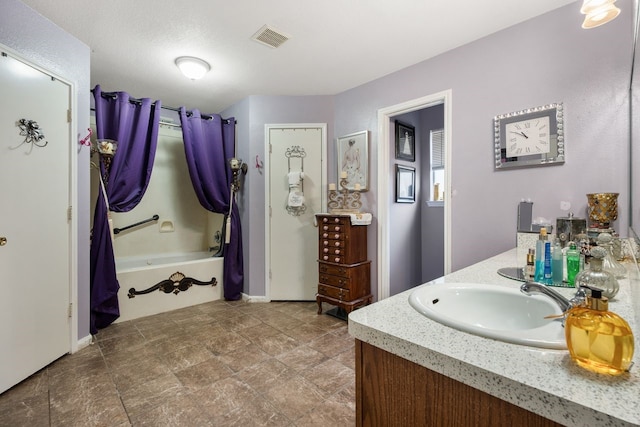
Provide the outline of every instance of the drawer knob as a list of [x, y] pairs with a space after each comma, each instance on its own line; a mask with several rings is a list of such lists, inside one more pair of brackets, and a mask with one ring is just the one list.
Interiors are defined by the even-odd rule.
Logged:
[[327, 261], [329, 258], [329, 257], [325, 255], [324, 257], [323, 255], [323, 260]]
[[338, 257], [336, 257], [335, 260], [336, 263], [339, 263], [340, 262], [340, 258]]
[[341, 246], [341, 242], [337, 241], [334, 245], [337, 247]]
[[326, 231], [328, 231], [329, 227], [325, 225], [324, 227], [323, 225], [323, 230]]
[[338, 218], [334, 218], [334, 222], [337, 223], [341, 222], [340, 221], [340, 219]]
[[334, 253], [337, 255], [339, 255], [341, 251], [339, 250], [341, 249], [338, 249], [334, 250]]
[[341, 227], [337, 226], [333, 228], [335, 229], [334, 230], [338, 232], [341, 230]]
[[339, 239], [340, 235], [341, 234], [336, 233], [335, 235], [334, 233], [334, 237], [335, 239]]
[[323, 233], [323, 236], [322, 237], [326, 239], [327, 237], [328, 239], [328, 233]]
[[323, 218], [323, 223], [327, 223], [328, 222], [328, 218], [324, 217], [326, 218]]

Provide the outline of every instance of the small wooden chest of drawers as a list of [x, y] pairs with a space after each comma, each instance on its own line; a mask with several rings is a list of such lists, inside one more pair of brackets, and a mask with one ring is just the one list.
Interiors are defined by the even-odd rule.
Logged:
[[370, 267], [371, 261], [367, 260], [367, 226], [351, 224], [350, 215], [317, 214], [319, 234], [319, 278], [318, 291], [316, 298], [319, 309], [318, 314], [322, 313], [322, 301], [342, 308], [348, 312], [361, 305], [370, 304], [372, 297], [370, 290]]

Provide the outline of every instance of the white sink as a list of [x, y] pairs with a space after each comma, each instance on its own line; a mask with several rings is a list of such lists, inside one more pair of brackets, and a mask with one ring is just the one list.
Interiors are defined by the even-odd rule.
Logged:
[[549, 298], [541, 295], [526, 295], [520, 292], [519, 288], [508, 288], [491, 285], [464, 283], [448, 283], [421, 286], [409, 295], [409, 303], [414, 309], [428, 318], [448, 326], [465, 332], [510, 343], [553, 349], [566, 349], [565, 335], [560, 319], [543, 319], [547, 315], [561, 314], [561, 308]]

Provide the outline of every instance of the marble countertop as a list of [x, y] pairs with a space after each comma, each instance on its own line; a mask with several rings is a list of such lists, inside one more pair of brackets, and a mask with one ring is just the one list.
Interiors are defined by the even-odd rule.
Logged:
[[[567, 350], [548, 350], [506, 343], [469, 334], [443, 325], [421, 315], [408, 304], [410, 290], [354, 311], [349, 316], [349, 332], [353, 337], [451, 378], [562, 424], [570, 426], [613, 426], [640, 425], [640, 327], [634, 308], [637, 304], [639, 280], [620, 279], [620, 290], [616, 298], [610, 301], [609, 309], [623, 317], [630, 325], [635, 337], [635, 353], [631, 372], [618, 376], [611, 376], [592, 373], [577, 366], [571, 359]], [[436, 283], [481, 283], [518, 288], [522, 283], [497, 275], [498, 268], [518, 266], [517, 250], [514, 249], [420, 286]], [[553, 288], [569, 298], [576, 292], [572, 288]]]

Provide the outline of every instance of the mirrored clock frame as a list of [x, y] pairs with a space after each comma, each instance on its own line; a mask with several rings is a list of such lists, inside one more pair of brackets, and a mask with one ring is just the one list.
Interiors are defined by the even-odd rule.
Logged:
[[[563, 114], [563, 103], [555, 103], [499, 115], [494, 117], [494, 144], [495, 170], [502, 170], [512, 168], [563, 164], [565, 160], [565, 148]], [[547, 153], [535, 153], [510, 157], [507, 154], [507, 143], [510, 141], [505, 131], [506, 124], [545, 117], [549, 117], [549, 140], [550, 148]]]

